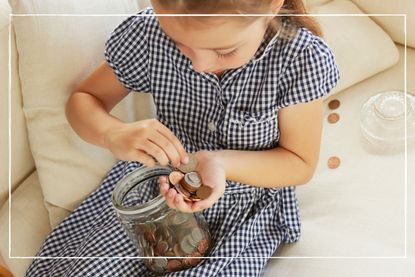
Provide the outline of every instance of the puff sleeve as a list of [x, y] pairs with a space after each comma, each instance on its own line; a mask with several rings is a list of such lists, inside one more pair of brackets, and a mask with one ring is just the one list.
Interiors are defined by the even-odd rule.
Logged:
[[111, 34], [105, 45], [105, 59], [121, 83], [129, 90], [141, 92], [150, 92], [150, 87], [148, 73], [148, 46], [146, 38], [146, 33], [145, 18], [138, 16], [131, 16], [122, 22]]
[[282, 108], [299, 103], [305, 103], [320, 98], [329, 93], [332, 88], [336, 85], [339, 78], [339, 71], [337, 67], [333, 53], [325, 42], [320, 38], [314, 36], [314, 39], [296, 55], [288, 65], [282, 77], [277, 99], [277, 104], [278, 108]]

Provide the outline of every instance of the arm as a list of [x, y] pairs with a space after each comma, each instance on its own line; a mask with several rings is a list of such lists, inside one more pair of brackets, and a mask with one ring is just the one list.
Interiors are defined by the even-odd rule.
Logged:
[[119, 119], [109, 114], [113, 107], [123, 99], [128, 93], [127, 89], [120, 83], [119, 83], [111, 69], [106, 62], [102, 62], [98, 68], [89, 76], [78, 85], [72, 93], [66, 105], [66, 115], [69, 123], [76, 133], [87, 142], [103, 147], [105, 147], [104, 135], [108, 129], [121, 126], [123, 122]]
[[271, 150], [255, 151], [222, 150], [218, 151], [200, 151], [196, 153], [199, 162], [197, 171], [201, 174], [203, 184], [213, 187], [213, 193], [203, 201], [190, 203], [184, 201], [182, 196], [169, 186], [166, 179], [162, 180], [160, 188], [161, 193], [166, 197], [167, 204], [171, 207], [186, 212], [194, 212], [203, 210], [213, 205], [223, 194], [225, 190], [225, 180], [231, 180], [260, 187], [282, 187], [307, 183], [313, 175], [318, 161], [320, 146], [322, 127], [323, 108], [321, 99], [306, 103], [289, 106], [279, 111], [279, 121], [280, 137], [279, 146]]
[[165, 165], [170, 162], [175, 165], [187, 162], [186, 152], [177, 137], [165, 126], [156, 119], [150, 119], [129, 123], [122, 122], [121, 120], [109, 114], [112, 108], [128, 94], [128, 90], [121, 84], [107, 63], [103, 62], [98, 68], [83, 81], [78, 86], [71, 95], [66, 106], [66, 115], [70, 124], [77, 134], [87, 142], [103, 147], [107, 148], [120, 160], [138, 161], [148, 166], [154, 166], [157, 160], [160, 164]]
[[226, 179], [254, 185], [260, 187], [280, 187], [290, 185], [298, 185], [306, 183], [312, 178], [318, 161], [321, 137], [323, 112], [322, 98], [308, 103], [301, 103], [281, 109], [278, 115], [280, 134], [279, 146], [273, 149], [264, 151], [246, 151], [224, 150], [218, 151], [213, 153], [222, 163], [225, 170]]

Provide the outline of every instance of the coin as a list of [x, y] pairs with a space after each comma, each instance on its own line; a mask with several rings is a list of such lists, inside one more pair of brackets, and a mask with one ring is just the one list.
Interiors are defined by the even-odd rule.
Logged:
[[340, 105], [340, 101], [336, 99], [332, 100], [331, 100], [328, 105], [331, 110], [337, 109]]
[[167, 270], [171, 272], [172, 271], [177, 271], [181, 269], [182, 267], [182, 262], [179, 260], [176, 259], [168, 261], [167, 268]]
[[197, 166], [197, 160], [195, 154], [191, 153], [188, 153], [189, 160], [187, 164], [182, 164], [176, 168], [178, 169], [182, 172], [184, 173], [188, 173], [196, 170]]
[[172, 171], [169, 175], [169, 181], [171, 186], [175, 186], [173, 185], [177, 183], [177, 180], [181, 180], [183, 177], [183, 173], [182, 173], [178, 171]]
[[197, 228], [193, 228], [191, 232], [191, 235], [193, 239], [197, 242], [199, 242], [204, 238], [204, 234], [202, 230], [203, 229]]
[[194, 249], [194, 247], [190, 244], [189, 239], [191, 239], [192, 238], [188, 235], [187, 234], [180, 242], [180, 247], [183, 252], [188, 255], [192, 253]]
[[184, 199], [184, 200], [189, 201], [191, 201], [190, 196], [191, 196], [190, 192], [186, 191], [188, 190], [183, 189], [181, 185], [180, 184], [176, 184], [175, 187], [176, 191], [180, 194], [181, 194]]
[[328, 117], [328, 122], [332, 124], [333, 124], [339, 121], [340, 117], [339, 114], [335, 113], [330, 113]]
[[198, 246], [197, 248], [200, 253], [203, 254], [206, 252], [209, 247], [209, 243], [207, 239], [204, 239], [200, 241]]
[[145, 231], [144, 234], [144, 236], [147, 241], [148, 242], [152, 244], [156, 242], [156, 239], [154, 233], [150, 231]]
[[340, 163], [341, 163], [340, 158], [336, 157], [337, 156], [333, 156], [329, 158], [327, 164], [330, 169], [334, 169], [339, 167]]
[[203, 200], [207, 198], [211, 195], [212, 191], [212, 188], [207, 186], [203, 186], [203, 185], [197, 190], [196, 194], [199, 198]]
[[169, 246], [167, 242], [165, 241], [160, 241], [155, 247], [154, 252], [160, 256], [164, 256], [167, 251], [169, 248]]
[[165, 268], [166, 267], [168, 263], [166, 258], [155, 258], [153, 264], [153, 269], [157, 272], [164, 272]]
[[190, 189], [188, 190], [195, 190], [199, 188], [202, 185], [201, 180], [201, 179], [198, 173], [193, 171], [193, 172], [186, 173], [183, 179], [184, 182], [182, 182], [185, 186], [185, 187]]

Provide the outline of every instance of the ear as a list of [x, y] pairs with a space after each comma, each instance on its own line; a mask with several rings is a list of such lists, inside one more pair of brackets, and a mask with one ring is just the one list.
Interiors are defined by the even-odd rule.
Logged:
[[280, 10], [282, 7], [284, 3], [284, 0], [273, 0], [271, 3], [271, 11], [273, 14], [277, 14]]

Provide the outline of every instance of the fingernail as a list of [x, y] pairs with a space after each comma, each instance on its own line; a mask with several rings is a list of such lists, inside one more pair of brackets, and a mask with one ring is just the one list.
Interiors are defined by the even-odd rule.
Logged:
[[187, 164], [189, 161], [189, 157], [186, 155], [182, 160], [184, 164]]

